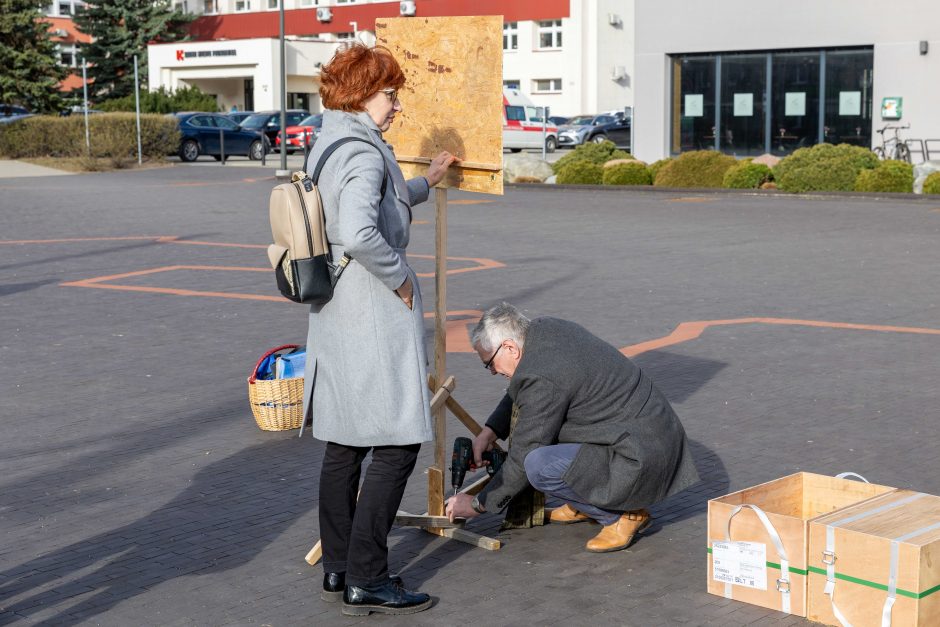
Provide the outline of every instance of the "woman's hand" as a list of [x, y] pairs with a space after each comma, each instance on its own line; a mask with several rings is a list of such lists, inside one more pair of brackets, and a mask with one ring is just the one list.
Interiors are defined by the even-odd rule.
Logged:
[[430, 187], [434, 187], [443, 180], [450, 165], [455, 162], [459, 162], [460, 159], [446, 151], [443, 151], [432, 160], [427, 172], [426, 177]]
[[409, 309], [413, 309], [413, 287], [410, 276], [405, 279], [403, 284], [396, 290], [396, 294], [399, 296]]

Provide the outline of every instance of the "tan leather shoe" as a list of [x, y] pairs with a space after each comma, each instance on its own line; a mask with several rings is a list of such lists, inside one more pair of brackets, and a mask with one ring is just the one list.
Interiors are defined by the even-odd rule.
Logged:
[[603, 527], [599, 534], [587, 542], [586, 549], [590, 552], [611, 552], [625, 549], [633, 542], [635, 535], [649, 527], [651, 523], [651, 519], [647, 510], [642, 509], [624, 513], [615, 523]]
[[564, 505], [551, 511], [549, 518], [550, 523], [557, 524], [571, 524], [593, 520], [588, 516], [578, 511], [569, 505], [564, 503]]

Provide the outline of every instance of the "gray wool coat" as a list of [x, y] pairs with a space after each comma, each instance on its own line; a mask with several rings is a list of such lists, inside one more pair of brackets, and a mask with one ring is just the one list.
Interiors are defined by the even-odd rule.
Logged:
[[640, 368], [616, 349], [575, 323], [548, 317], [532, 320], [525, 340], [522, 357], [510, 381], [507, 394], [486, 423], [503, 440], [509, 435], [510, 413], [514, 402], [520, 410], [506, 462], [478, 497], [488, 511], [505, 509], [512, 497], [528, 485], [523, 463], [526, 455], [537, 447], [561, 443], [583, 444], [563, 479], [577, 494], [595, 506], [616, 511], [640, 509], [679, 492], [699, 481], [682, 424], [667, 400]]
[[[310, 307], [305, 378], [304, 415], [312, 417], [312, 431], [315, 438], [351, 446], [403, 445], [433, 440], [427, 384], [427, 362], [422, 303], [417, 277], [408, 264], [405, 250], [408, 245], [412, 205], [428, 200], [429, 188], [424, 176], [405, 181], [392, 152], [368, 114], [326, 110], [320, 135], [310, 155], [307, 170], [311, 175], [324, 149], [339, 138], [353, 136], [368, 140], [372, 145], [356, 141], [340, 146], [326, 162], [318, 183], [324, 209], [328, 238], [336, 261], [345, 252], [354, 258], [336, 284], [332, 300], [321, 306]], [[394, 291], [410, 276], [414, 287], [414, 305], [411, 311]], [[389, 177], [384, 198], [380, 191], [385, 171]]]

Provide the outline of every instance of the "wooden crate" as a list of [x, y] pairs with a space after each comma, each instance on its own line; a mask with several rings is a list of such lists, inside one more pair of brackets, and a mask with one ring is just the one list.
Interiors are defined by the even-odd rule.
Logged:
[[[806, 617], [807, 525], [811, 519], [892, 491], [893, 488], [822, 475], [801, 472], [708, 501], [708, 592], [721, 596]], [[719, 550], [719, 571], [726, 562], [720, 543], [726, 541], [730, 518], [730, 541], [753, 543], [746, 548], [764, 548], [763, 571], [756, 573], [766, 579], [762, 588], [760, 581], [727, 584], [716, 579], [715, 551]], [[778, 535], [788, 561], [788, 582], [784, 581], [781, 556], [758, 514], [747, 505], [759, 507]], [[757, 550], [750, 558], [753, 573], [761, 553]]]
[[[855, 627], [880, 627], [891, 583], [892, 553], [895, 559], [894, 577], [895, 599], [890, 610], [890, 624], [894, 627], [935, 627], [940, 624], [940, 497], [904, 490], [894, 492], [813, 520], [809, 526], [809, 594], [808, 617], [812, 620], [832, 625], [839, 624], [833, 609], [833, 602], [825, 593], [830, 573], [824, 560], [832, 562], [832, 598], [846, 621]], [[832, 527], [832, 557], [823, 554], [827, 549], [827, 530]]]

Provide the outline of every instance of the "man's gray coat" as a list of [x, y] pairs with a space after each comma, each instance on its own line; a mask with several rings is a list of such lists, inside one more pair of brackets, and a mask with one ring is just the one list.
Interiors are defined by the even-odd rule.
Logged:
[[[406, 260], [412, 205], [425, 201], [430, 191], [424, 176], [405, 181], [392, 153], [368, 113], [324, 112], [322, 131], [310, 155], [307, 170], [311, 175], [324, 149], [340, 138], [354, 136], [370, 142], [350, 142], [338, 148], [323, 166], [318, 185], [324, 207], [327, 232], [335, 261], [346, 251], [353, 259], [335, 286], [333, 299], [325, 305], [310, 307], [303, 415], [312, 415], [313, 435], [319, 439], [351, 446], [406, 445], [433, 439], [427, 384], [427, 363], [422, 302], [417, 279]], [[412, 311], [395, 292], [403, 283], [410, 276], [415, 291]], [[389, 178], [384, 198], [380, 191], [386, 171]]]
[[512, 497], [528, 485], [523, 463], [527, 454], [538, 447], [560, 443], [579, 443], [583, 444], [563, 479], [581, 497], [593, 505], [615, 511], [628, 511], [646, 507], [699, 482], [683, 427], [668, 401], [636, 364], [608, 344], [572, 322], [547, 317], [532, 320], [525, 339], [522, 357], [513, 375], [506, 396], [486, 423], [503, 440], [508, 436], [510, 412], [514, 402], [520, 410], [506, 462], [478, 498], [489, 511], [505, 509]]

